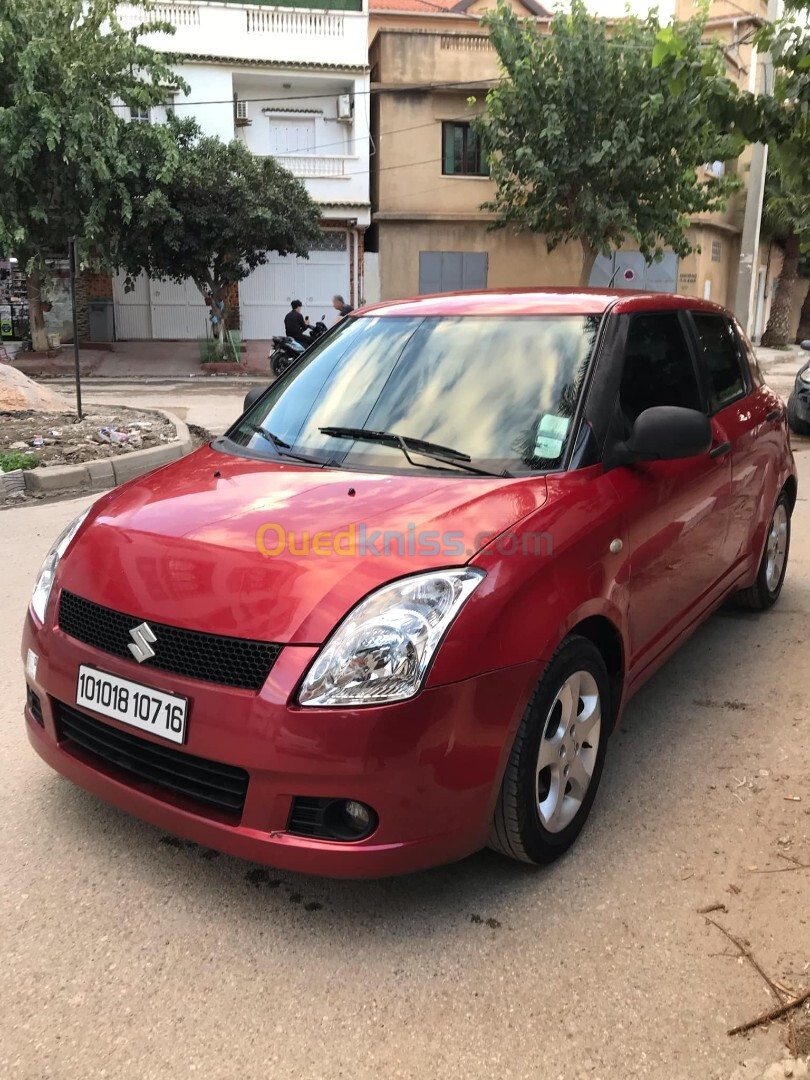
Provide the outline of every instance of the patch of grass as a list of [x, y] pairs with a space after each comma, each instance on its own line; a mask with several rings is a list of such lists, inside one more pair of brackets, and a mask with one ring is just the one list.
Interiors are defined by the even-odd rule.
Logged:
[[21, 469], [35, 468], [39, 463], [38, 459], [35, 454], [17, 450], [5, 450], [0, 452], [0, 471], [5, 473]]
[[201, 364], [236, 362], [232, 353], [226, 348], [222, 356], [218, 354], [218, 342], [211, 338], [201, 338], [197, 340]]

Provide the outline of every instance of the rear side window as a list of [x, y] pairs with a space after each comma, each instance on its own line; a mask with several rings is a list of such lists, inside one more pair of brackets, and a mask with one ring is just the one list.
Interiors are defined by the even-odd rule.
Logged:
[[690, 352], [676, 312], [637, 314], [632, 319], [628, 334], [620, 393], [620, 405], [625, 418], [632, 424], [640, 413], [651, 407], [664, 406], [678, 406], [704, 411], [704, 406]]
[[730, 321], [722, 316], [693, 311], [693, 318], [702, 349], [709, 377], [709, 384], [712, 406], [715, 411], [723, 408], [735, 400], [745, 392], [745, 386], [743, 377], [739, 342]]
[[763, 386], [765, 381], [752, 345], [749, 339], [738, 322], [734, 320], [734, 327], [738, 341], [747, 360], [752, 387], [757, 388]]

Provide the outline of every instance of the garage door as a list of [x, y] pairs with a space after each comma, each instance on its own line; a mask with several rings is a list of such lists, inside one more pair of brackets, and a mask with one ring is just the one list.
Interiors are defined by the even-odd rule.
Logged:
[[126, 275], [118, 274], [113, 283], [116, 337], [120, 340], [169, 339], [194, 339], [210, 336], [208, 310], [198, 289], [191, 279], [181, 283], [149, 278], [141, 273], [134, 281], [134, 289], [129, 292], [125, 290]]
[[326, 314], [327, 325], [331, 325], [335, 314], [332, 308], [332, 298], [336, 293], [350, 299], [350, 282], [348, 237], [346, 232], [333, 231], [326, 233], [323, 247], [310, 251], [308, 259], [270, 253], [268, 262], [255, 270], [240, 283], [240, 307], [243, 338], [247, 340], [266, 339], [284, 332], [284, 317], [289, 310], [292, 299], [301, 299], [304, 313], [314, 322]]

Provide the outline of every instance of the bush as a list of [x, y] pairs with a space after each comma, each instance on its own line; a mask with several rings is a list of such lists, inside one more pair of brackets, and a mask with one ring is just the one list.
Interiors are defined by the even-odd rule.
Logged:
[[0, 471], [4, 473], [22, 469], [35, 468], [39, 463], [38, 458], [34, 453], [30, 452], [15, 450], [4, 450], [0, 452]]

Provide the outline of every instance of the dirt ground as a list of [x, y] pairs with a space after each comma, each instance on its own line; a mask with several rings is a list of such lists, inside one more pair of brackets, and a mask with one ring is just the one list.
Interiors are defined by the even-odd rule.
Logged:
[[156, 446], [176, 438], [175, 426], [161, 414], [151, 410], [133, 409], [120, 406], [104, 407], [91, 406], [80, 423], [73, 416], [65, 413], [31, 411], [19, 412], [0, 412], [0, 451], [17, 450], [36, 461], [38, 467], [73, 464], [130, 453], [135, 450]]
[[[595, 810], [575, 849], [553, 866], [533, 870], [484, 851], [457, 864], [399, 879], [359, 882], [329, 881], [258, 867], [178, 840], [100, 802], [51, 771], [28, 747], [22, 717], [24, 685], [18, 638], [34, 574], [52, 539], [91, 499], [21, 506], [3, 515], [5, 561], [0, 562], [0, 745], [6, 798], [0, 844], [4, 881], [0, 896], [0, 1001], [5, 1019], [0, 1075], [30, 1080], [77, 1078], [257, 1080], [434, 1080], [770, 1080], [806, 1076], [805, 1055], [787, 1057], [791, 1026], [782, 1021], [730, 1038], [727, 1030], [775, 1007], [786, 991], [810, 990], [810, 699], [807, 688], [810, 600], [810, 507], [801, 479], [810, 469], [810, 442], [798, 441], [799, 493], [785, 593], [774, 610], [759, 616], [726, 608], [709, 620], [632, 701], [611, 743]], [[720, 926], [742, 943], [774, 986], [755, 968]], [[806, 1009], [792, 1018], [797, 1039], [808, 1019]]]

